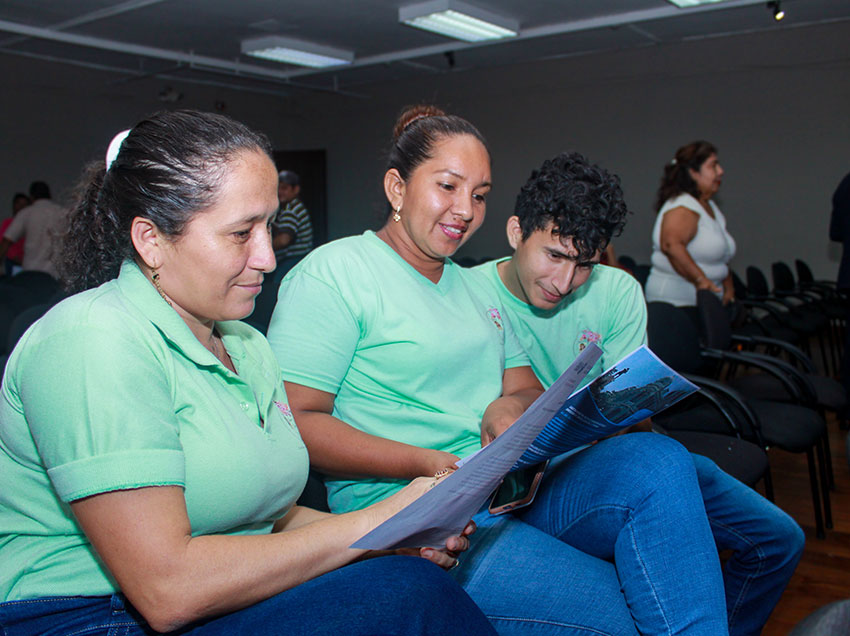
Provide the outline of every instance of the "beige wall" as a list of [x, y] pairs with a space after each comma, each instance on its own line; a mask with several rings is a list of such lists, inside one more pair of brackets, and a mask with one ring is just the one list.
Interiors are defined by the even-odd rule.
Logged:
[[[806, 258], [820, 278], [834, 276], [839, 251], [827, 239], [830, 193], [850, 168], [850, 22], [695, 41], [468, 72], [460, 70], [407, 82], [351, 88], [363, 97], [312, 93], [280, 98], [172, 82], [186, 96], [178, 106], [211, 109], [215, 100], [225, 100], [229, 114], [267, 132], [279, 149], [327, 148], [330, 237], [345, 236], [375, 225], [383, 208], [380, 186], [384, 153], [394, 118], [403, 104], [431, 100], [475, 122], [491, 143], [495, 188], [489, 200], [487, 222], [463, 251], [470, 256], [496, 256], [508, 250], [502, 230], [520, 184], [545, 157], [573, 148], [620, 174], [633, 215], [616, 244], [618, 251], [648, 262], [653, 214], [651, 206], [662, 167], [679, 145], [700, 137], [717, 144], [727, 174], [719, 199], [739, 248], [733, 264], [740, 271], [751, 263], [767, 269], [775, 259]], [[166, 82], [151, 80], [109, 85], [110, 75], [0, 55], [0, 69], [8, 79], [0, 89], [3, 180], [0, 213], [5, 214], [12, 192], [41, 177], [60, 189], [70, 186], [84, 160], [100, 155], [114, 132], [161, 106], [155, 95]], [[38, 76], [58, 72], [78, 77], [73, 89], [46, 89]]]

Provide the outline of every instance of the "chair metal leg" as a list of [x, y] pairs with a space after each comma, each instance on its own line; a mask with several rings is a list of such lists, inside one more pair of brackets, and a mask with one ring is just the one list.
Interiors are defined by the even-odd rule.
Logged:
[[831, 372], [824, 374], [828, 377], [832, 375], [836, 375], [838, 371], [838, 364], [836, 356], [836, 346], [831, 325], [828, 325], [826, 332], [827, 342], [829, 350], [831, 366]]
[[820, 356], [823, 364], [824, 370], [824, 375], [829, 376], [831, 375], [829, 362], [827, 349], [824, 342], [824, 336], [821, 330], [818, 330], [816, 334], [820, 350]]
[[768, 464], [764, 473], [763, 476], [765, 492], [765, 496], [771, 503], [775, 503], [774, 493], [770, 465]]
[[807, 458], [814, 511], [817, 538], [821, 539], [825, 539], [825, 533], [822, 514], [818, 484], [817, 471], [815, 465], [815, 461], [813, 449], [809, 448], [806, 452]]
[[826, 427], [824, 434], [822, 437], [825, 460], [825, 465], [827, 484], [830, 490], [835, 490], [834, 470], [832, 465], [831, 452], [828, 427]]
[[832, 529], [833, 527], [828, 479], [826, 472], [826, 464], [824, 456], [824, 451], [823, 438], [817, 442], [815, 447], [817, 456], [820, 473], [820, 482], [823, 501], [825, 525], [827, 529]]

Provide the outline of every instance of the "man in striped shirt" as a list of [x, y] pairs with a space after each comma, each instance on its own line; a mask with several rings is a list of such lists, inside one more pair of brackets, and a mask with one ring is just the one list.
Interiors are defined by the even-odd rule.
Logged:
[[281, 208], [272, 223], [273, 245], [277, 262], [277, 267], [275, 273], [275, 280], [279, 281], [298, 261], [313, 248], [313, 235], [309, 212], [298, 197], [300, 190], [300, 178], [295, 172], [284, 170], [279, 173], [278, 194]]

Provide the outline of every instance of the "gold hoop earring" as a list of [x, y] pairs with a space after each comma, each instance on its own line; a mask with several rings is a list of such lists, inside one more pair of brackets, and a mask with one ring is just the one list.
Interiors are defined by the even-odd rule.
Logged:
[[170, 307], [172, 304], [165, 294], [161, 286], [160, 281], [160, 274], [156, 271], [152, 269], [152, 273], [151, 277], [154, 285], [159, 294], [165, 302], [167, 302]]
[[393, 221], [398, 223], [401, 219], [400, 213], [401, 207], [401, 205], [398, 205], [395, 210], [394, 214], [392, 216]]

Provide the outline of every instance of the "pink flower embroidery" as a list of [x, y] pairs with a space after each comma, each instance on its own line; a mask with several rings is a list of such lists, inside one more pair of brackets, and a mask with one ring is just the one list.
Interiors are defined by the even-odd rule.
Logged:
[[497, 308], [491, 308], [487, 311], [489, 316], [499, 330], [503, 329], [502, 324], [502, 318]]
[[578, 351], [580, 352], [584, 350], [589, 343], [598, 343], [601, 339], [601, 335], [592, 331], [588, 329], [583, 329], [578, 340]]
[[287, 418], [291, 417], [291, 410], [288, 404], [278, 401], [274, 401], [274, 403], [282, 414]]
[[586, 329], [582, 331], [582, 339], [589, 343], [593, 343], [598, 342], [601, 338], [600, 334], [591, 331]]

